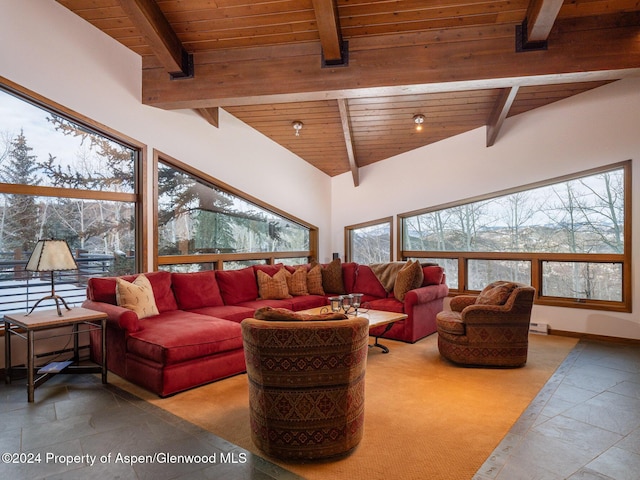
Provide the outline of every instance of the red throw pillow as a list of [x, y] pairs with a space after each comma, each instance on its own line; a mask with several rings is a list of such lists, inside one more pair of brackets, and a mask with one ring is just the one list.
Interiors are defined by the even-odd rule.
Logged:
[[116, 277], [94, 277], [88, 279], [87, 294], [88, 299], [98, 302], [107, 303], [114, 305], [117, 305], [116, 296]]
[[216, 279], [225, 305], [236, 305], [243, 302], [253, 301], [258, 298], [258, 288], [255, 273], [253, 267], [248, 267], [238, 270], [220, 270], [216, 271]]
[[184, 273], [172, 273], [173, 290], [180, 309], [187, 310], [212, 306], [222, 306], [224, 304], [216, 279], [216, 271], [202, 271], [204, 272]]
[[443, 267], [437, 266], [424, 266], [422, 267], [424, 277], [423, 279], [422, 286], [437, 285], [441, 284], [443, 279], [444, 271]]
[[158, 271], [154, 272], [144, 273], [151, 284], [153, 291], [157, 307], [160, 313], [167, 311], [177, 310], [177, 303], [172, 288], [172, 273], [165, 271]]

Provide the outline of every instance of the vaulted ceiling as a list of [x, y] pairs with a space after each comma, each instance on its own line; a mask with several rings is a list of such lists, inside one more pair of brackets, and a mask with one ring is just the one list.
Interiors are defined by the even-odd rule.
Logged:
[[[330, 176], [351, 172], [355, 186], [359, 184], [359, 167], [486, 125], [488, 148], [499, 140], [504, 119], [625, 77], [640, 75], [640, 0], [149, 0], [57, 0], [65, 6], [142, 57], [142, 103], [162, 109], [194, 109], [216, 128], [220, 107], [293, 152]], [[416, 130], [415, 115], [424, 115], [421, 132]], [[303, 122], [298, 137], [292, 125], [295, 121]]]

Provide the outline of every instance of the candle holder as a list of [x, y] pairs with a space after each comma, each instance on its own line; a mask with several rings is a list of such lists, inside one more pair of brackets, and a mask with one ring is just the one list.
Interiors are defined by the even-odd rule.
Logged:
[[335, 313], [340, 312], [342, 309], [342, 304], [341, 297], [329, 297], [330, 307], [331, 311]]
[[355, 316], [358, 316], [358, 311], [361, 305], [362, 298], [363, 294], [359, 293], [355, 293], [351, 294], [351, 298], [352, 296], [351, 304], [353, 307], [355, 311]]
[[348, 315], [348, 313], [352, 306], [352, 299], [353, 299], [352, 295], [348, 294], [347, 295], [343, 295], [339, 297], [340, 299], [342, 310], [344, 311], [345, 315]]

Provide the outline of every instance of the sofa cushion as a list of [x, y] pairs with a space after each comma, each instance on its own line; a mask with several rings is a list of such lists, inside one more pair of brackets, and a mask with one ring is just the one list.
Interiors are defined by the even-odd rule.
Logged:
[[295, 311], [304, 310], [328, 305], [328, 301], [325, 296], [315, 295], [308, 295], [304, 296], [295, 296], [290, 299], [291, 309]]
[[423, 275], [423, 279], [422, 286], [437, 285], [441, 284], [443, 279], [444, 274], [444, 270], [442, 267], [435, 265], [428, 266], [422, 266]]
[[384, 298], [387, 296], [387, 292], [384, 287], [371, 268], [367, 265], [358, 265], [356, 271], [356, 276], [352, 294], [353, 293], [361, 293], [373, 297], [380, 298]]
[[192, 313], [197, 313], [202, 315], [206, 315], [236, 322], [241, 322], [245, 318], [253, 317], [254, 310], [256, 309], [242, 306], [228, 305], [223, 305], [221, 306], [213, 306], [200, 308], [191, 310]]
[[223, 300], [226, 305], [236, 305], [243, 302], [255, 300], [258, 298], [258, 287], [253, 267], [247, 267], [239, 270], [216, 270], [216, 278]]
[[288, 273], [286, 269], [282, 268], [272, 276], [261, 270], [256, 270], [259, 296], [260, 299], [271, 299], [275, 300], [291, 298], [288, 290], [287, 277]]
[[172, 273], [172, 286], [176, 301], [180, 309], [185, 310], [190, 310], [210, 306], [219, 306], [224, 304], [216, 279], [216, 275], [215, 271], [202, 271], [204, 272], [182, 273]]
[[436, 319], [438, 330], [448, 333], [456, 335], [465, 335], [465, 324], [462, 322], [460, 313], [446, 310], [437, 314]]
[[405, 296], [408, 291], [422, 286], [423, 280], [423, 273], [422, 268], [419, 262], [409, 260], [402, 269], [398, 271], [394, 285], [394, 297], [400, 301], [404, 301]]
[[292, 302], [295, 297], [287, 299], [258, 299], [251, 301], [243, 302], [237, 305], [247, 308], [251, 308], [254, 311], [259, 308], [269, 306], [276, 308], [284, 308], [293, 309], [293, 304]]
[[[157, 308], [160, 313], [177, 309], [177, 304], [171, 286], [171, 273], [162, 271], [144, 273], [151, 284], [153, 290]], [[117, 305], [116, 294], [116, 278], [121, 278], [129, 282], [133, 282], [138, 275], [127, 275], [120, 277], [97, 277], [89, 279], [87, 289], [87, 298], [97, 302], [109, 303], [113, 305]]]
[[156, 305], [153, 290], [149, 281], [145, 275], [139, 275], [133, 282], [129, 282], [121, 278], [116, 278], [116, 297], [117, 305], [135, 312], [140, 319], [160, 314]]
[[494, 282], [483, 289], [483, 290], [478, 296], [475, 303], [479, 305], [504, 305], [513, 291], [519, 285], [509, 282]]
[[183, 311], [165, 312], [155, 319], [147, 319], [141, 320], [142, 327], [140, 331], [131, 334], [127, 340], [127, 351], [134, 355], [154, 361], [167, 366], [218, 353], [243, 348], [240, 323]]
[[325, 293], [322, 284], [322, 269], [321, 265], [317, 264], [310, 267], [307, 273], [307, 288], [308, 294], [313, 295], [325, 295]]
[[309, 295], [307, 284], [307, 266], [299, 266], [292, 272], [286, 270], [287, 274], [287, 281], [288, 291], [290, 295], [294, 296]]
[[376, 310], [380, 310], [384, 311], [400, 313], [405, 313], [404, 308], [404, 303], [392, 297], [382, 299], [378, 299], [367, 302], [365, 308]]

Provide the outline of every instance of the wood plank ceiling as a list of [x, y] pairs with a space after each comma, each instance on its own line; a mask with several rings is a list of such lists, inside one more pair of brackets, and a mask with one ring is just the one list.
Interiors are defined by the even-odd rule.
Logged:
[[[350, 171], [355, 185], [359, 184], [359, 168], [390, 157], [486, 125], [488, 148], [499, 140], [504, 119], [640, 72], [640, 2], [636, 0], [269, 0], [57, 0], [61, 4], [143, 57], [143, 104], [169, 109], [193, 109], [217, 127], [219, 106], [332, 177]], [[414, 115], [425, 115], [421, 131], [415, 130]], [[295, 120], [303, 123], [297, 137], [292, 125]]]

